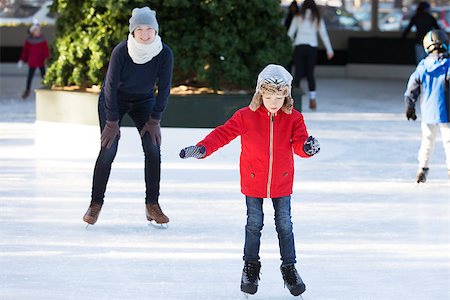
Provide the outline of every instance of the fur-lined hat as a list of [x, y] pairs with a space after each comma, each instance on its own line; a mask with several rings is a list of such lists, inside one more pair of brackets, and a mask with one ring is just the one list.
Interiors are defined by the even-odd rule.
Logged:
[[255, 92], [249, 106], [252, 111], [256, 111], [260, 107], [262, 103], [262, 95], [278, 95], [282, 94], [285, 98], [285, 101], [282, 107], [282, 110], [289, 115], [292, 111], [293, 103], [293, 99], [291, 95], [291, 86], [293, 78], [291, 74], [282, 66], [273, 64], [269, 64], [259, 73]]

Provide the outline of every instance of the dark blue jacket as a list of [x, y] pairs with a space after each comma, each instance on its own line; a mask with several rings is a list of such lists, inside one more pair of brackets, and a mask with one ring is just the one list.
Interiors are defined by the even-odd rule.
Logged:
[[106, 109], [106, 118], [110, 121], [115, 121], [119, 119], [117, 107], [117, 103], [121, 101], [132, 102], [139, 102], [143, 100], [155, 98], [155, 87], [158, 86], [158, 91], [155, 104], [150, 117], [161, 120], [162, 114], [166, 107], [172, 83], [173, 57], [172, 51], [167, 45], [163, 43], [163, 48], [160, 53], [147, 63], [143, 64], [138, 64], [134, 63], [128, 53], [127, 44], [126, 39], [116, 46], [112, 52], [105, 81], [103, 87]]

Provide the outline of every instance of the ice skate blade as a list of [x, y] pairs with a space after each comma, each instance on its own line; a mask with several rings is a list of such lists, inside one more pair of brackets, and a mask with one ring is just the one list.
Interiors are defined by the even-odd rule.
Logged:
[[156, 221], [155, 220], [151, 220], [149, 224], [149, 226], [152, 226], [158, 229], [168, 229], [168, 224], [166, 223], [160, 224], [156, 223]]

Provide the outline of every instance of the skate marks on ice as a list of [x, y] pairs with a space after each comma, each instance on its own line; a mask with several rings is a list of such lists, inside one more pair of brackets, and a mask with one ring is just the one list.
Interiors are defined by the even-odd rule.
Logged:
[[[167, 230], [168, 228], [168, 223], [158, 224], [153, 220], [149, 222], [148, 225], [150, 228], [154, 228], [158, 230]], [[86, 231], [90, 231], [94, 225], [88, 224], [86, 224], [85, 229]]]
[[160, 230], [164, 230], [168, 229], [168, 223], [162, 223], [160, 224], [155, 221], [156, 220], [151, 220], [148, 225], [149, 226]]
[[[243, 292], [242, 293], [242, 299], [247, 300], [251, 300], [261, 299], [263, 298], [259, 298], [257, 294], [251, 294]], [[295, 296], [290, 295], [285, 297], [294, 298], [300, 300], [306, 300], [301, 296], [303, 295]]]

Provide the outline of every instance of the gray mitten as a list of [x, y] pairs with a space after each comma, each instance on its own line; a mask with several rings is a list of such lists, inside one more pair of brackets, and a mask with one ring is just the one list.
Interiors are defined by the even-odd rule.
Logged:
[[317, 139], [312, 136], [309, 136], [305, 142], [303, 148], [304, 151], [307, 155], [312, 156], [316, 154], [320, 151], [320, 145]]
[[184, 159], [186, 158], [193, 157], [198, 159], [203, 158], [205, 157], [206, 153], [206, 149], [204, 146], [198, 147], [200, 146], [190, 146], [181, 150], [179, 156]]
[[117, 139], [120, 139], [120, 136], [119, 121], [106, 121], [106, 124], [102, 131], [101, 136], [101, 146], [106, 148], [108, 149], [112, 146], [117, 136]]

